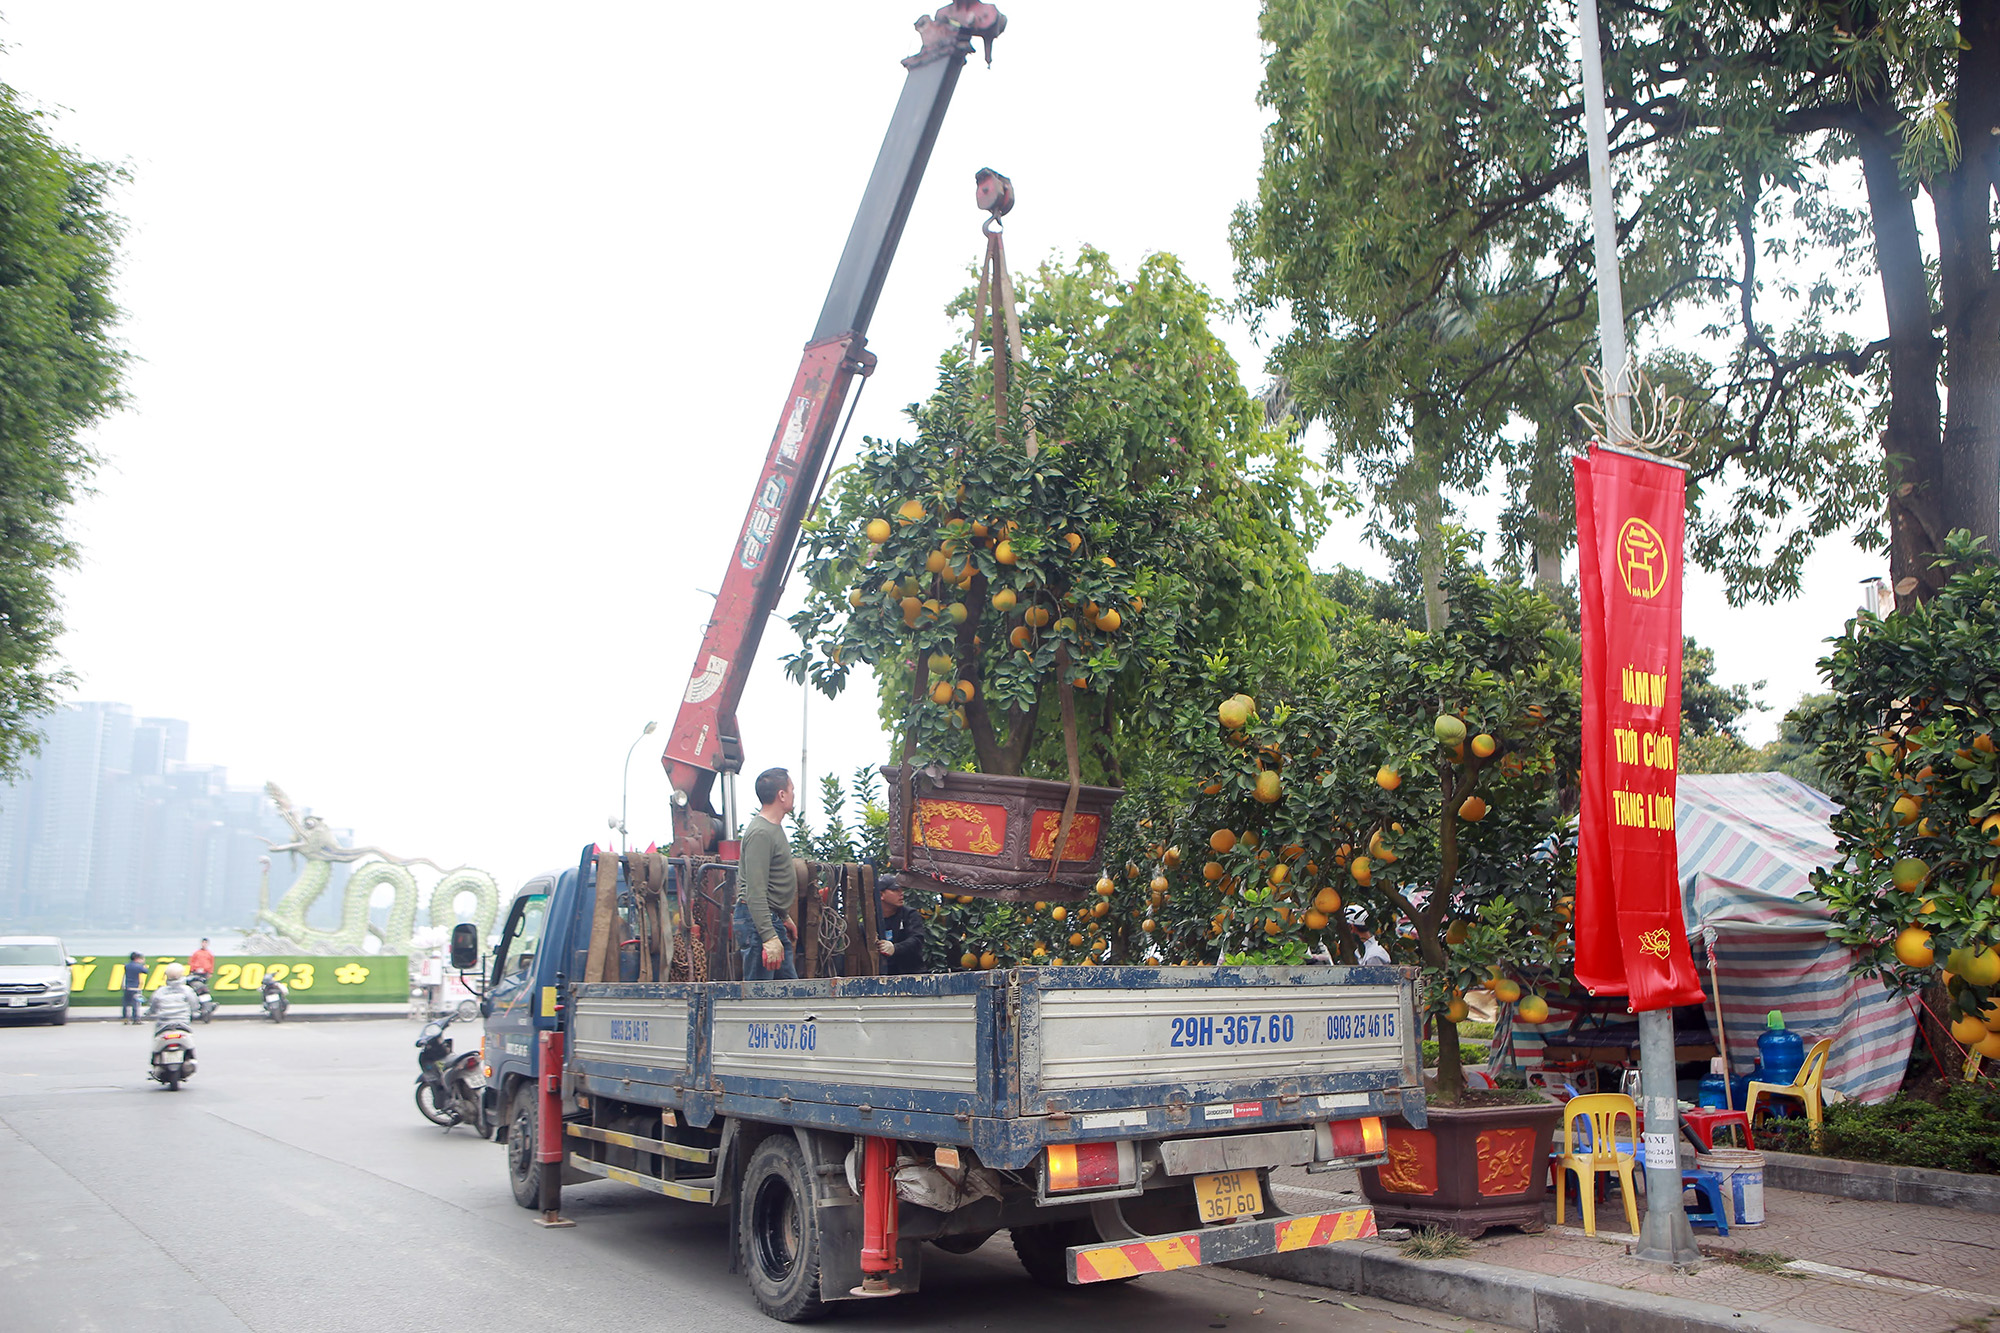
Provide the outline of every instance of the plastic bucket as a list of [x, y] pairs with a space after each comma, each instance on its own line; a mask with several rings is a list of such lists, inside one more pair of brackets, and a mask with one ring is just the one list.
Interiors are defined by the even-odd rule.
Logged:
[[1719, 1179], [1724, 1200], [1732, 1215], [1731, 1225], [1752, 1226], [1764, 1224], [1764, 1158], [1759, 1151], [1739, 1149], [1717, 1149], [1707, 1153], [1697, 1153], [1694, 1160], [1697, 1168], [1715, 1173]]

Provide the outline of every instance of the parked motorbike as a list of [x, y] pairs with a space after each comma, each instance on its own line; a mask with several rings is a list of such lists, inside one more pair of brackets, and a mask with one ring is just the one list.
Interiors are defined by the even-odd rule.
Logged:
[[471, 1125], [483, 1138], [491, 1136], [483, 1110], [481, 1096], [486, 1080], [480, 1068], [480, 1055], [477, 1050], [455, 1056], [452, 1041], [445, 1033], [458, 1016], [455, 1012], [429, 1022], [416, 1039], [420, 1069], [415, 1091], [416, 1106], [426, 1119], [447, 1129], [462, 1123]]
[[282, 983], [267, 975], [262, 982], [261, 1002], [265, 1016], [271, 1021], [281, 1024], [289, 1005], [288, 989]]
[[187, 1025], [171, 1022], [157, 1026], [154, 1035], [149, 1073], [150, 1078], [165, 1085], [169, 1091], [178, 1091], [180, 1084], [196, 1072], [195, 1052]]
[[200, 998], [195, 1020], [205, 1023], [210, 1022], [219, 1002], [211, 994], [208, 975], [201, 973], [191, 973], [186, 978], [186, 984]]

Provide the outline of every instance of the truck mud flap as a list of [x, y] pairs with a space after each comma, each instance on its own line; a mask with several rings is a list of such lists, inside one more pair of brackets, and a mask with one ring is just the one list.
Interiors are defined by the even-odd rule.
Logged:
[[1252, 1220], [1197, 1229], [1189, 1232], [1067, 1248], [1067, 1262], [1070, 1283], [1084, 1284], [1308, 1248], [1375, 1235], [1377, 1230], [1373, 1209], [1365, 1207], [1335, 1212]]

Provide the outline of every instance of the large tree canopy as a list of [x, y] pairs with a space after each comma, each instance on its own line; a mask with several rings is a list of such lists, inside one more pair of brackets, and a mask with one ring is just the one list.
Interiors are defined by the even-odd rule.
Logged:
[[[1693, 555], [1727, 574], [1733, 598], [1772, 598], [1793, 592], [1815, 541], [1854, 526], [1888, 545], [1898, 593], [1928, 595], [1936, 576], [1928, 557], [1955, 527], [1991, 535], [2000, 524], [2000, 320], [1991, 223], [2000, 119], [2000, 7], [1962, 3], [1957, 13], [1911, 3], [1849, 4], [1786, 0], [1602, 0], [1601, 11], [1627, 317], [1649, 347], [1648, 375], [1690, 400]], [[1582, 369], [1595, 361], [1596, 302], [1573, 9], [1565, 0], [1265, 0], [1261, 31], [1272, 47], [1262, 98], [1273, 111], [1258, 199], [1239, 212], [1234, 235], [1247, 305], [1291, 321], [1272, 359], [1304, 413], [1333, 427], [1336, 461], [1357, 468], [1385, 513], [1424, 530], [1439, 521], [1440, 493], [1507, 471], [1512, 491], [1504, 535], [1549, 578], [1573, 530], [1565, 458], [1577, 442]], [[1935, 244], [1919, 231], [1917, 198], [1927, 201]], [[1862, 313], [1877, 282], [1883, 315]]]
[[0, 84], [0, 777], [13, 773], [37, 740], [33, 720], [53, 709], [69, 677], [54, 657], [61, 626], [52, 572], [74, 562], [75, 551], [62, 529], [63, 514], [95, 463], [83, 436], [87, 429], [117, 405], [123, 356], [109, 334], [118, 314], [109, 290], [121, 225], [105, 203], [112, 172], [81, 158], [48, 135], [39, 114], [24, 107], [15, 91]]
[[[1059, 680], [1074, 680], [1086, 776], [1114, 782], [1168, 729], [1177, 699], [1214, 653], [1233, 653], [1285, 673], [1323, 664], [1329, 648], [1306, 557], [1326, 524], [1323, 501], [1288, 430], [1271, 428], [1211, 325], [1216, 303], [1168, 254], [1149, 255], [1128, 279], [1101, 250], [1087, 249], [1073, 263], [1049, 262], [1020, 287], [1026, 361], [1013, 380], [1007, 430], [996, 440], [991, 363], [970, 364], [963, 344], [944, 354], [936, 393], [912, 409], [913, 439], [868, 441], [861, 457], [840, 473], [804, 543], [807, 606], [792, 619], [807, 643], [789, 669], [834, 694], [860, 664], [874, 667], [886, 722], [926, 760], [973, 763], [984, 772], [1060, 776], [1067, 769], [1057, 709]], [[1020, 427], [1031, 413], [1040, 433], [1032, 455]], [[913, 697], [912, 670], [936, 693]]]

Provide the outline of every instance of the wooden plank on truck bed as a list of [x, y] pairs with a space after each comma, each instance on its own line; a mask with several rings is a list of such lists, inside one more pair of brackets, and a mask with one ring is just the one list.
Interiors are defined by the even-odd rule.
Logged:
[[585, 973], [585, 981], [618, 981], [618, 976], [605, 974], [606, 965], [614, 966], [619, 952], [613, 945], [612, 938], [616, 920], [616, 860], [608, 854], [601, 853], [596, 856], [597, 866], [595, 900], [589, 951]]

